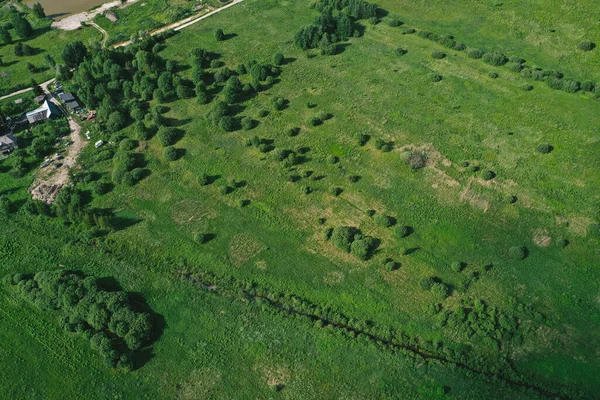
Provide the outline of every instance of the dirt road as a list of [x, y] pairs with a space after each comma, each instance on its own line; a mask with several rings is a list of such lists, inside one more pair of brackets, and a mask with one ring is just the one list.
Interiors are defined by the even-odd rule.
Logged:
[[69, 171], [76, 166], [79, 155], [88, 142], [83, 139], [81, 133], [81, 128], [79, 125], [64, 108], [49, 92], [47, 88], [49, 82], [42, 87], [50, 101], [56, 105], [67, 118], [71, 132], [70, 137], [71, 144], [68, 148], [67, 153], [62, 160], [55, 161], [63, 164], [61, 167], [57, 168], [52, 164], [38, 171], [36, 178], [30, 189], [33, 200], [41, 200], [49, 204], [53, 202], [63, 186], [67, 184], [69, 180]]

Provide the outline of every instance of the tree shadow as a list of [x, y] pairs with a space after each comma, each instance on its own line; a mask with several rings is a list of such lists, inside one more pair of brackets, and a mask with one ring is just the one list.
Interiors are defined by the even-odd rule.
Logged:
[[230, 34], [225, 34], [222, 41], [225, 41], [230, 40], [238, 36], [236, 33], [228, 33]]
[[281, 65], [287, 65], [292, 63], [296, 61], [298, 59], [293, 57], [287, 57], [289, 58], [284, 58], [284, 59]]
[[404, 254], [406, 255], [410, 255], [415, 253], [422, 249], [419, 247], [412, 247], [414, 248], [410, 248], [406, 250], [405, 250]]

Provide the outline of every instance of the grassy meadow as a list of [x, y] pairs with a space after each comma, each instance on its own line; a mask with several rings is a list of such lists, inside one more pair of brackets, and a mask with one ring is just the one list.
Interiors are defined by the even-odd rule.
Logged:
[[[90, 241], [56, 221], [16, 213], [3, 221], [9, 228], [0, 233], [5, 273], [30, 272], [67, 266], [98, 276], [112, 276], [127, 290], [142, 293], [155, 311], [164, 317], [164, 329], [143, 367], [128, 373], [111, 371], [102, 365], [84, 341], [60, 330], [50, 314], [41, 314], [9, 288], [0, 289], [0, 357], [15, 368], [0, 372], [2, 396], [55, 399], [68, 391], [90, 397], [203, 398], [528, 398], [531, 394], [500, 381], [443, 364], [425, 362], [330, 328], [318, 328], [310, 319], [288, 317], [247, 299], [212, 294], [177, 276], [178, 271], [208, 272], [301, 298], [367, 325], [401, 330], [417, 342], [468, 350], [474, 359], [504, 357], [527, 382], [555, 393], [569, 387], [569, 397], [592, 398], [599, 388], [598, 238], [593, 228], [600, 218], [598, 159], [600, 122], [596, 118], [600, 104], [591, 94], [561, 92], [501, 67], [494, 67], [397, 27], [360, 21], [365, 33], [342, 44], [338, 55], [322, 56], [316, 49], [304, 53], [293, 45], [293, 34], [317, 16], [308, 1], [248, 0], [168, 38], [160, 56], [178, 61], [181, 76], [191, 77], [190, 50], [197, 46], [219, 55], [219, 60], [231, 69], [255, 59], [269, 62], [277, 51], [286, 55], [282, 72], [271, 85], [236, 105], [237, 116], [255, 120], [253, 129], [224, 132], [208, 119], [212, 104], [200, 105], [193, 99], [165, 102], [167, 123], [180, 129], [177, 161], [166, 161], [158, 138], [135, 142], [150, 175], [131, 187], [119, 184], [103, 196], [91, 195], [91, 184], [82, 184], [91, 207], [114, 210], [121, 225], [102, 240]], [[587, 18], [575, 29], [585, 10], [565, 4], [566, 11], [539, 1], [538, 6], [509, 1], [500, 6], [466, 0], [455, 2], [381, 2], [376, 3], [410, 27], [453, 34], [468, 46], [524, 57], [530, 65], [559, 69], [576, 79], [597, 79], [597, 50], [580, 55], [577, 44], [599, 31]], [[517, 333], [500, 348], [492, 337], [465, 337], [459, 325], [443, 319], [477, 300], [483, 301], [489, 309], [518, 317]], [[381, 242], [369, 260], [363, 261], [341, 251], [323, 238], [323, 229], [351, 225]], [[255, 136], [302, 156], [299, 164], [290, 168], [275, 158], [276, 151], [263, 152], [245, 143]], [[30, 177], [16, 179], [6, 173], [0, 174], [0, 191], [17, 204], [24, 203]], [[109, 183], [113, 161], [94, 162], [98, 150], [88, 145], [81, 159], [83, 170]], [[366, 214], [371, 209], [415, 230], [401, 239]], [[450, 288], [450, 296], [442, 300], [420, 287], [420, 279], [435, 276]], [[407, 151], [426, 156], [425, 168], [413, 170], [405, 161]], [[508, 251], [515, 246], [527, 247], [526, 258], [515, 261]], [[322, 112], [332, 117], [313, 127], [308, 120]], [[226, 41], [215, 42], [214, 31], [221, 27], [229, 37]], [[271, 105], [278, 96], [288, 101], [279, 112]], [[390, 152], [376, 149], [377, 139], [390, 144]], [[357, 143], [357, 133], [371, 136], [364, 147]], [[193, 240], [197, 232], [209, 235], [204, 245]], [[535, 150], [542, 143], [554, 148], [546, 155]], [[288, 128], [300, 128], [296, 137], [283, 134]], [[447, 53], [443, 60], [431, 57], [435, 50]], [[133, 138], [133, 125], [119, 133]], [[481, 176], [488, 169], [496, 175], [489, 181]], [[384, 264], [393, 261], [399, 268], [389, 272]], [[111, 135], [100, 136], [91, 125], [92, 134], [108, 142]], [[208, 174], [211, 184], [202, 185], [201, 175]], [[330, 188], [342, 188], [340, 195], [331, 195]], [[463, 262], [460, 272], [450, 265]], [[433, 83], [432, 74], [443, 78]]]

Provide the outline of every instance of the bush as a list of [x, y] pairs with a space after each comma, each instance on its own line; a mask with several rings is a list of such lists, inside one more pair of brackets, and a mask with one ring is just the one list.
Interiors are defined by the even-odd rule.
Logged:
[[396, 227], [394, 232], [397, 237], [403, 238], [409, 236], [411, 232], [412, 231], [410, 227], [405, 225], [401, 225]]
[[499, 52], [494, 51], [489, 53], [484, 54], [482, 58], [485, 63], [495, 66], [501, 66], [507, 63], [509, 61], [508, 60], [505, 55]]
[[175, 129], [170, 127], [164, 127], [164, 126], [159, 128], [157, 135], [158, 140], [160, 144], [164, 147], [173, 145], [175, 142], [177, 137], [177, 133]]
[[169, 161], [175, 161], [178, 157], [178, 150], [171, 146], [167, 147], [166, 147], [163, 152], [164, 158]]
[[400, 56], [402, 56], [406, 54], [407, 54], [408, 51], [406, 49], [400, 48], [396, 48], [395, 51], [396, 54]]
[[580, 43], [578, 47], [582, 50], [585, 51], [589, 51], [593, 50], [596, 46], [595, 43], [589, 41], [585, 41], [585, 42]]
[[407, 34], [413, 34], [417, 31], [413, 28], [404, 28], [401, 33], [404, 35]]
[[333, 229], [331, 236], [331, 240], [333, 244], [336, 248], [350, 254], [351, 249], [351, 245], [354, 240], [355, 235], [360, 232], [356, 228], [352, 227], [345, 226], [341, 226]]
[[517, 73], [521, 72], [524, 68], [524, 67], [522, 64], [518, 63], [510, 63], [508, 67], [511, 72]]
[[378, 225], [386, 228], [391, 226], [394, 225], [394, 220], [392, 217], [380, 214], [376, 214], [374, 218], [375, 223]]
[[511, 259], [516, 260], [521, 260], [527, 257], [527, 252], [528, 254], [527, 248], [523, 246], [513, 246], [509, 248], [508, 254]]
[[547, 154], [551, 152], [553, 150], [553, 146], [549, 144], [541, 144], [536, 147], [536, 151], [539, 153], [543, 154]]
[[274, 98], [272, 103], [275, 110], [280, 111], [284, 109], [285, 107], [286, 102], [285, 101], [282, 97], [278, 97]]
[[453, 49], [458, 51], [462, 51], [466, 49], [466, 45], [460, 42], [455, 42], [453, 46], [452, 47]]
[[569, 241], [566, 239], [561, 239], [557, 241], [557, 245], [561, 248], [564, 248], [568, 246], [569, 245]]
[[215, 32], [215, 37], [216, 41], [223, 41], [225, 39], [225, 35], [223, 30], [219, 28]]
[[398, 263], [397, 263], [393, 261], [388, 261], [385, 263], [385, 267], [386, 271], [390, 272], [394, 271], [398, 269]]
[[133, 140], [129, 139], [123, 139], [119, 144], [119, 149], [123, 151], [128, 151], [132, 150], [136, 147], [136, 143]]
[[292, 127], [294, 128], [288, 128], [284, 130], [284, 134], [289, 137], [293, 137], [298, 135], [297, 134], [299, 133], [299, 128]]
[[370, 258], [371, 251], [374, 246], [374, 242], [372, 238], [366, 238], [354, 240], [351, 244], [351, 254], [359, 259], [364, 261]]
[[490, 78], [495, 79], [499, 77], [499, 74], [494, 72], [490, 72], [488, 75]]
[[442, 59], [446, 57], [446, 54], [443, 52], [436, 50], [432, 52], [431, 55], [434, 59]]
[[429, 76], [430, 81], [436, 83], [436, 82], [440, 82], [442, 80], [442, 76], [438, 74], [434, 73], [430, 73]]
[[394, 18], [391, 18], [387, 20], [387, 25], [391, 27], [398, 27], [404, 24], [403, 23], [403, 22], [398, 19]]
[[335, 196], [337, 196], [342, 193], [342, 189], [338, 187], [331, 187], [328, 191], [330, 195]]
[[437, 282], [432, 285], [431, 290], [434, 295], [438, 300], [442, 300], [448, 297], [450, 293], [450, 290], [448, 286], [443, 283], [439, 282]]
[[338, 157], [331, 155], [329, 156], [328, 156], [326, 161], [327, 161], [328, 164], [335, 164], [339, 161]]
[[251, 130], [254, 126], [254, 121], [249, 117], [243, 117], [241, 121], [241, 125], [244, 130]]
[[232, 132], [235, 128], [235, 121], [233, 117], [226, 115], [219, 120], [219, 127], [223, 130], [227, 132]]
[[580, 86], [580, 90], [586, 92], [594, 92], [596, 87], [594, 82], [590, 81], [583, 81]]
[[571, 93], [575, 93], [580, 90], [580, 84], [578, 81], [569, 79], [564, 79], [563, 81], [562, 79], [561, 89], [566, 92]]
[[310, 126], [317, 126], [321, 124], [323, 122], [317, 117], [312, 117], [307, 121]]
[[425, 154], [420, 152], [412, 151], [408, 156], [406, 160], [406, 164], [410, 166], [412, 170], [418, 170], [424, 168], [426, 165], [427, 159]]
[[105, 182], [97, 181], [92, 184], [91, 189], [93, 195], [98, 196], [105, 194], [108, 190], [108, 186]]
[[473, 59], [478, 59], [482, 58], [485, 53], [481, 50], [477, 49], [469, 49], [467, 52], [468, 57], [472, 58]]
[[492, 171], [488, 170], [484, 170], [481, 174], [481, 178], [487, 181], [492, 179], [497, 175]]
[[432, 277], [421, 277], [419, 281], [419, 286], [420, 284], [421, 289], [426, 290], [430, 290], [436, 282], [434, 278]]
[[370, 137], [371, 136], [360, 133], [357, 133], [355, 136], [357, 142], [359, 146], [363, 146], [369, 141]]
[[525, 91], [530, 91], [534, 89], [534, 86], [533, 86], [529, 84], [524, 84], [526, 85], [521, 86], [521, 89]]
[[462, 262], [452, 262], [450, 266], [452, 270], [456, 272], [460, 272], [463, 269], [464, 265]]
[[205, 243], [207, 238], [205, 234], [204, 233], [197, 232], [194, 236], [194, 241], [199, 244], [203, 244]]

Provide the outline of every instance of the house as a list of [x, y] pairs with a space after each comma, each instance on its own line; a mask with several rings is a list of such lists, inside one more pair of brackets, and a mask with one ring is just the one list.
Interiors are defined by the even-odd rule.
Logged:
[[43, 105], [35, 110], [31, 111], [26, 114], [27, 119], [30, 124], [33, 124], [37, 122], [41, 122], [46, 120], [53, 116], [59, 116], [60, 114], [58, 110], [54, 104], [49, 102], [45, 100]]
[[81, 107], [72, 94], [67, 92], [63, 92], [65, 93], [60, 93], [58, 96], [72, 112], [76, 111], [81, 108]]
[[11, 134], [0, 136], [0, 154], [7, 154], [18, 148], [16, 137], [11, 133]]

